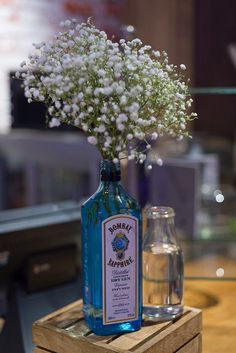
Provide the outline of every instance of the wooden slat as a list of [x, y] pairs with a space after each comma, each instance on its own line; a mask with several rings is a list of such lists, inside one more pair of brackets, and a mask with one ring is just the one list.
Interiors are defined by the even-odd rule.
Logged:
[[177, 351], [176, 353], [201, 353], [202, 351], [202, 338], [201, 334], [200, 334], [186, 344]]
[[68, 331], [56, 328], [55, 330], [51, 329], [51, 326], [48, 327], [34, 324], [33, 329], [33, 341], [35, 345], [45, 348], [47, 350], [52, 351], [58, 353], [92, 353], [96, 350], [96, 353], [108, 353], [121, 352], [120, 350], [111, 348], [107, 345], [104, 347], [97, 346], [95, 348], [94, 344], [88, 341], [86, 337], [74, 335]]
[[157, 335], [160, 331], [164, 329], [168, 326], [171, 325], [171, 322], [167, 322], [161, 324], [143, 327], [140, 330], [133, 333], [123, 335], [112, 341], [109, 345], [110, 346], [116, 348], [120, 348], [124, 350], [130, 350], [140, 344], [144, 344], [145, 343], [147, 339], [149, 339], [155, 335]]
[[189, 312], [189, 314], [182, 317], [177, 321], [170, 326], [169, 326], [158, 335], [152, 338], [142, 345], [142, 346], [135, 350], [135, 353], [156, 353], [158, 347], [158, 353], [171, 353], [175, 352], [182, 346], [184, 342], [188, 342], [195, 336], [201, 332], [201, 314], [199, 310]]
[[108, 344], [115, 339], [121, 335], [113, 335], [99, 336], [93, 333], [92, 333], [86, 337], [88, 341], [89, 341], [95, 344], [102, 345], [102, 346]]
[[[173, 325], [172, 321], [169, 321], [161, 323], [145, 322], [144, 323], [142, 327], [139, 331], [138, 331], [120, 336], [116, 339], [111, 341], [110, 346], [123, 349], [130, 350], [136, 348], [141, 345], [142, 345], [148, 340], [157, 335], [168, 327]], [[184, 311], [184, 315], [187, 315], [189, 313], [189, 309]], [[177, 319], [178, 320], [181, 318]]]

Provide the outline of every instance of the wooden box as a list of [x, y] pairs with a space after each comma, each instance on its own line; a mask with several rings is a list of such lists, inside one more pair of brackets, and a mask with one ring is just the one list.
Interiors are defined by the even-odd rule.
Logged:
[[182, 316], [178, 319], [162, 323], [158, 323], [144, 322], [143, 327], [138, 331], [129, 334], [105, 336], [98, 336], [92, 333], [84, 323], [82, 311], [82, 301], [79, 300], [37, 321], [33, 325], [33, 341], [36, 346], [33, 353], [90, 353], [94, 352], [99, 353], [145, 353], [172, 353], [176, 352], [181, 353], [201, 353], [201, 332], [202, 316], [200, 310], [186, 307]]

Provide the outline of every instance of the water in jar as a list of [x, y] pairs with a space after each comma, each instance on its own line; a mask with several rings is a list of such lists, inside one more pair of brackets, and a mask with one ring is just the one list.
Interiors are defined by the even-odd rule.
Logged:
[[150, 319], [161, 321], [170, 320], [182, 314], [183, 308], [183, 257], [182, 252], [178, 245], [165, 243], [157, 243], [155, 244], [150, 244], [143, 249], [143, 314]]

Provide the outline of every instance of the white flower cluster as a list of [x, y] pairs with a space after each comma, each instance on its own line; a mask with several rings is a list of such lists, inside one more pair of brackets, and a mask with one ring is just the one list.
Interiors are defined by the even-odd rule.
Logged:
[[48, 107], [48, 112], [50, 117], [49, 126], [53, 127], [65, 123], [75, 126], [83, 130], [88, 135], [88, 142], [97, 146], [103, 158], [116, 161], [124, 154], [130, 159], [136, 159], [143, 163], [146, 157], [147, 150], [151, 148], [150, 141], [155, 140], [161, 135], [166, 134], [180, 138], [187, 134], [186, 127], [187, 121], [193, 119], [195, 115], [187, 113], [192, 101], [188, 94], [188, 88], [184, 81], [182, 71], [187, 68], [182, 64], [179, 68], [169, 64], [167, 54], [152, 50], [150, 46], [142, 44], [141, 39], [136, 39], [126, 42], [123, 38], [117, 43], [108, 39], [106, 33], [95, 28], [90, 22], [78, 24], [76, 20], [68, 20], [62, 23], [63, 30], [50, 41], [33, 45], [37, 50], [35, 55], [29, 55], [29, 61], [21, 64], [23, 70], [16, 73], [16, 77], [23, 79], [26, 96], [29, 102], [36, 101], [45, 102]]

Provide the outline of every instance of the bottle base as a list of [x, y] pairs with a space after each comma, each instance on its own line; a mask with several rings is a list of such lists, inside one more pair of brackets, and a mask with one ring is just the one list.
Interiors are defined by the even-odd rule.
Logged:
[[141, 327], [141, 320], [137, 320], [132, 322], [127, 322], [116, 324], [107, 325], [103, 325], [102, 320], [103, 319], [94, 318], [90, 318], [92, 317], [86, 318], [85, 316], [85, 320], [88, 326], [91, 330], [91, 331], [97, 335], [102, 336], [116, 334], [120, 334], [133, 332], [139, 330]]
[[144, 305], [143, 308], [143, 317], [147, 320], [149, 320], [159, 322], [170, 321], [182, 315], [183, 311], [183, 306], [181, 305], [168, 305], [158, 306]]

